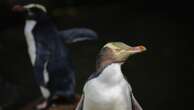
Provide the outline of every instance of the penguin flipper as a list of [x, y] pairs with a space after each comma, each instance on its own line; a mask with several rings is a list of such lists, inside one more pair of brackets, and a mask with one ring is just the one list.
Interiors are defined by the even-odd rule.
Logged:
[[65, 42], [66, 43], [74, 43], [82, 41], [91, 40], [97, 40], [98, 36], [96, 32], [90, 29], [84, 28], [72, 28], [74, 29], [69, 29], [64, 31], [60, 31], [59, 33], [62, 38]]
[[82, 95], [80, 100], [75, 110], [83, 110], [84, 97], [84, 95]]
[[131, 100], [132, 106], [132, 110], [143, 110], [143, 109], [135, 98], [132, 92], [130, 93], [131, 95]]

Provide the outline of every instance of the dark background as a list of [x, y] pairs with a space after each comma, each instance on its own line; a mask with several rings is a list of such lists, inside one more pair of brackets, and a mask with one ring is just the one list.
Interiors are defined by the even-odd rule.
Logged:
[[[60, 30], [76, 27], [86, 27], [95, 30], [99, 35], [99, 40], [95, 42], [85, 42], [72, 44], [67, 46], [72, 49], [73, 58], [77, 71], [77, 92], [81, 93], [83, 85], [87, 78], [95, 69], [95, 62], [96, 56], [99, 50], [106, 42], [113, 41], [122, 41], [131, 45], [144, 45], [147, 47], [148, 51], [130, 58], [123, 67], [124, 73], [131, 84], [137, 98], [145, 110], [181, 110], [192, 109], [193, 99], [193, 74], [190, 69], [194, 67], [192, 53], [193, 49], [192, 42], [192, 38], [194, 34], [193, 29], [193, 7], [191, 1], [145, 0], [147, 1], [139, 0], [134, 1], [130, 0], [126, 1], [113, 0], [47, 0], [49, 1], [40, 0], [40, 2], [48, 7], [49, 14]], [[39, 90], [35, 83], [31, 65], [27, 52], [27, 48], [24, 35], [23, 34], [24, 18], [22, 14], [11, 12], [11, 7], [13, 3], [7, 0], [1, 0], [0, 3], [0, 106], [4, 106], [15, 107], [15, 109], [28, 103], [40, 96]], [[28, 3], [24, 0], [20, 0], [20, 3]]]

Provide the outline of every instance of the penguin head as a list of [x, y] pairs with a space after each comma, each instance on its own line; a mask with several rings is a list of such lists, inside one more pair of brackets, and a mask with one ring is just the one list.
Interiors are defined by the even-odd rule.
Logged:
[[35, 19], [35, 20], [41, 15], [45, 13], [47, 13], [47, 9], [42, 5], [38, 4], [35, 4], [31, 3], [33, 4], [23, 5], [15, 5], [12, 9], [13, 11], [18, 12], [24, 12], [26, 14], [26, 18], [29, 19]]
[[122, 42], [112, 42], [105, 44], [103, 48], [102, 48], [100, 53], [102, 57], [105, 56], [107, 56], [104, 58], [106, 58], [113, 61], [114, 62], [121, 62], [121, 63], [125, 62], [128, 58], [129, 56], [139, 53], [146, 51], [146, 50], [145, 46], [136, 46], [132, 47]]

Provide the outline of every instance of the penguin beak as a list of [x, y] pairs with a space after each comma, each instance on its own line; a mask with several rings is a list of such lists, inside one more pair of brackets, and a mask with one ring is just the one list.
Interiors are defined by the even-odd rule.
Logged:
[[25, 8], [23, 6], [19, 5], [15, 5], [12, 9], [12, 11], [17, 12], [21, 12], [25, 11]]
[[128, 49], [128, 53], [129, 52], [132, 54], [140, 53], [146, 51], [147, 50], [145, 46], [140, 45], [140, 46], [131, 47]]

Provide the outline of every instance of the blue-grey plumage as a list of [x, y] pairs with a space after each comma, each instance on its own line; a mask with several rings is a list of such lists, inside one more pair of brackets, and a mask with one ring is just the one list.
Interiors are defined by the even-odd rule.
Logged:
[[83, 94], [79, 103], [76, 109], [77, 110], [142, 110], [142, 108], [133, 95], [131, 87], [127, 80], [125, 79], [123, 74], [121, 70], [121, 66], [127, 59], [131, 55], [145, 51], [147, 49], [143, 46], [140, 46], [132, 47], [125, 44], [121, 42], [112, 42], [107, 44], [101, 49], [96, 67], [97, 69], [95, 73], [91, 75], [91, 76], [84, 86], [83, 93]]
[[28, 50], [32, 64], [34, 68], [35, 77], [39, 86], [40, 86], [42, 93], [45, 98], [48, 98], [56, 96], [62, 96], [66, 98], [66, 100], [70, 101], [74, 100], [75, 94], [75, 69], [72, 63], [70, 53], [67, 47], [65, 47], [64, 43], [72, 43], [87, 40], [96, 40], [97, 38], [97, 34], [93, 31], [89, 29], [78, 28], [76, 29], [71, 29], [63, 31], [59, 31], [54, 24], [50, 19], [47, 14], [47, 11], [45, 7], [39, 4], [29, 4], [27, 5], [22, 6], [20, 5], [16, 5], [13, 9], [17, 11], [22, 11], [26, 13], [26, 22], [24, 30], [24, 32], [26, 39], [28, 47]]
[[97, 40], [98, 38], [98, 36], [96, 32], [90, 29], [86, 28], [72, 28], [74, 29], [63, 30], [65, 31], [60, 31], [60, 33], [63, 39], [64, 42], [65, 40], [65, 43], [74, 43], [82, 41], [86, 41], [86, 40], [88, 41], [93, 40]]

